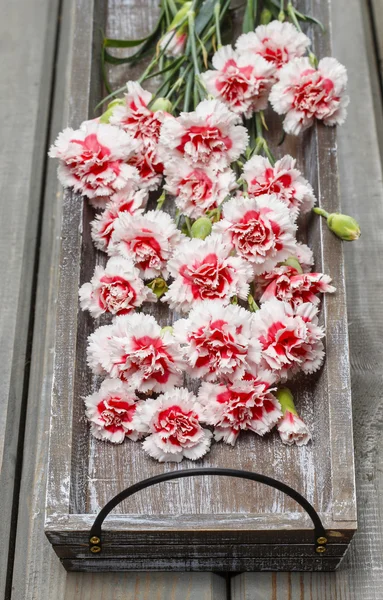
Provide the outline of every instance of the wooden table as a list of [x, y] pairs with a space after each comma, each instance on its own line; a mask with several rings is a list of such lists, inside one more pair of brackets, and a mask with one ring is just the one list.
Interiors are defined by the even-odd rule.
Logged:
[[66, 574], [43, 534], [50, 391], [59, 241], [61, 191], [56, 181], [55, 164], [45, 161], [47, 147], [65, 123], [68, 107], [65, 91], [70, 74], [67, 69], [68, 56], [79, 47], [73, 37], [73, 4], [82, 0], [1, 0], [2, 73], [0, 91], [2, 112], [0, 178], [1, 183], [0, 290], [1, 311], [0, 320], [0, 504], [1, 508], [0, 597], [15, 600], [229, 600], [320, 600], [383, 600], [383, 445], [382, 343], [383, 335], [382, 313], [383, 197], [382, 172], [379, 152], [383, 139], [382, 102], [377, 55], [383, 18], [383, 1], [341, 0], [333, 3], [334, 55], [349, 68], [351, 102], [347, 124], [339, 130], [339, 150], [342, 194], [344, 210], [354, 215], [361, 224], [363, 234], [359, 243], [346, 245], [349, 321], [353, 391], [359, 522], [359, 531], [348, 556], [336, 574], [247, 574], [234, 577], [228, 587], [224, 578], [211, 574]]

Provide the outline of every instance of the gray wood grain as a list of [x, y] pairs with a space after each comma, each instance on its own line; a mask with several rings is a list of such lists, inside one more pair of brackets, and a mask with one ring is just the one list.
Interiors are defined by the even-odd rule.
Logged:
[[[383, 283], [381, 273], [383, 202], [382, 169], [378, 143], [383, 131], [382, 106], [374, 101], [373, 91], [378, 89], [376, 70], [369, 57], [373, 56], [373, 48], [366, 46], [366, 40], [371, 43], [371, 34], [363, 30], [363, 25], [369, 27], [369, 22], [365, 19], [366, 1], [351, 0], [346, 11], [342, 2], [332, 4], [335, 56], [348, 67], [351, 102], [347, 122], [339, 131], [338, 139], [342, 204], [344, 211], [354, 215], [362, 226], [362, 236], [358, 243], [345, 246], [353, 404], [359, 530], [339, 570], [333, 574], [248, 574], [236, 577], [232, 584], [232, 600], [283, 600], [287, 597], [293, 600], [319, 600], [323, 598], [334, 600], [382, 600], [383, 560], [383, 503], [382, 499], [383, 481], [381, 465], [383, 460], [382, 421], [382, 317], [381, 298]], [[379, 17], [382, 23], [383, 15], [381, 11]]]
[[18, 456], [19, 427], [23, 419], [25, 382], [28, 373], [30, 313], [33, 308], [32, 301], [34, 272], [42, 183], [42, 168], [45, 161], [45, 139], [47, 129], [58, 0], [32, 0], [26, 4], [23, 0], [0, 3], [1, 18], [0, 29], [2, 64], [2, 76], [0, 82], [0, 98], [2, 110], [2, 120], [0, 134], [0, 224], [1, 228], [0, 245], [0, 270], [1, 276], [0, 299], [0, 503], [2, 514], [0, 521], [0, 536], [2, 549], [0, 553], [0, 598], [4, 593], [11, 529], [14, 525], [12, 514], [14, 489]]

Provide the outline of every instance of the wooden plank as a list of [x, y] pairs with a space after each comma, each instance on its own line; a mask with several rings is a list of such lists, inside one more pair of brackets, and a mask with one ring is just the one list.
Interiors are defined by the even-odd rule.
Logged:
[[0, 297], [0, 403], [0, 504], [2, 511], [0, 526], [1, 551], [0, 556], [0, 598], [4, 595], [9, 550], [9, 570], [12, 566], [15, 522], [14, 502], [17, 498], [20, 465], [18, 443], [22, 443], [25, 390], [29, 369], [31, 311], [33, 304], [36, 247], [39, 224], [43, 169], [48, 120], [58, 0], [32, 0], [26, 3], [22, 0], [0, 3], [1, 15], [0, 34], [2, 45], [2, 75], [0, 83], [0, 96], [3, 116], [0, 137], [0, 180], [1, 184], [0, 217], [1, 228], [0, 245], [0, 270], [1, 274]]
[[[29, 390], [25, 444], [25, 458], [23, 466], [12, 590], [12, 600], [96, 600], [145, 600], [154, 597], [158, 600], [224, 600], [226, 596], [226, 581], [221, 577], [207, 573], [193, 574], [93, 574], [75, 573], [67, 574], [44, 534], [44, 510], [46, 490], [51, 390], [53, 371], [53, 354], [59, 270], [60, 236], [63, 194], [56, 177], [56, 164], [48, 162], [36, 303], [35, 334], [33, 340], [32, 366]], [[81, 106], [73, 104], [68, 93], [70, 86], [78, 86], [81, 79], [81, 68], [77, 73], [78, 79], [73, 82], [72, 61], [79, 61], [73, 38], [76, 22], [80, 17], [78, 10], [90, 11], [89, 3], [69, 0], [63, 3], [59, 50], [56, 68], [56, 76], [51, 136], [52, 142], [71, 116], [76, 119], [75, 110], [81, 110]]]
[[333, 574], [248, 574], [234, 578], [232, 584], [232, 600], [283, 600], [287, 597], [293, 600], [320, 600], [324, 598], [343, 600], [382, 600], [381, 584], [383, 576], [383, 478], [381, 466], [383, 460], [382, 419], [382, 372], [383, 350], [381, 342], [383, 334], [381, 303], [376, 300], [382, 293], [381, 259], [383, 243], [380, 227], [383, 217], [383, 191], [378, 139], [383, 135], [382, 104], [374, 104], [372, 89], [377, 89], [377, 73], [372, 70], [367, 52], [371, 55], [371, 49], [366, 46], [366, 35], [363, 29], [363, 7], [358, 0], [350, 0], [346, 12], [342, 2], [332, 4], [334, 35], [334, 55], [348, 67], [350, 101], [348, 122], [339, 130], [338, 138], [341, 191], [343, 210], [354, 215], [362, 226], [362, 236], [357, 244], [350, 244], [345, 246], [353, 400], [359, 530], [339, 570]]

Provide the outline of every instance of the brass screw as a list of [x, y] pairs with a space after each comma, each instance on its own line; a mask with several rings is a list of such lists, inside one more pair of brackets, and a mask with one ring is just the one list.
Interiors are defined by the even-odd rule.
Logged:
[[[90, 543], [95, 544], [99, 544], [100, 540], [97, 536], [92, 536], [94, 537], [90, 538]], [[318, 542], [319, 543], [322, 543], [320, 542], [319, 541], [318, 539]]]
[[321, 545], [326, 544], [328, 540], [327, 539], [326, 537], [318, 537], [317, 539], [317, 543]]
[[95, 545], [91, 547], [90, 550], [93, 553], [99, 553], [101, 551], [101, 547], [96, 545]]
[[316, 552], [319, 553], [324, 553], [326, 551], [326, 547], [321, 545], [316, 547]]

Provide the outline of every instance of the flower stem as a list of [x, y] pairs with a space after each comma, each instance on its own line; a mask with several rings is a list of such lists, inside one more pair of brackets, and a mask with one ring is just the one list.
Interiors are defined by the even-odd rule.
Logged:
[[215, 4], [214, 8], [215, 22], [215, 30], [217, 42], [217, 49], [219, 49], [222, 47], [222, 43], [220, 25], [220, 14], [221, 6], [219, 1]]
[[257, 303], [256, 303], [252, 294], [249, 294], [248, 297], [248, 304], [250, 312], [257, 312], [259, 309], [259, 307]]
[[191, 226], [191, 222], [189, 217], [185, 216], [185, 222], [189, 237], [193, 237], [192, 232]]
[[327, 219], [329, 215], [329, 213], [323, 209], [319, 207], [314, 207], [313, 210], [313, 212]]
[[298, 31], [302, 32], [302, 30], [299, 22], [296, 15], [295, 10], [291, 2], [288, 2], [287, 7], [287, 11], [293, 23], [298, 30]]
[[267, 142], [263, 135], [263, 114], [260, 112], [255, 113], [256, 135], [257, 136], [255, 141], [256, 143], [254, 154], [258, 154], [261, 149], [263, 150], [269, 160], [271, 165], [274, 166], [276, 161], [272, 153], [271, 152]]
[[196, 75], [200, 75], [200, 71], [198, 62], [198, 58], [196, 42], [195, 25], [195, 17], [194, 12], [190, 11], [188, 14], [189, 32], [191, 44], [191, 50], [194, 67], [195, 73]]

